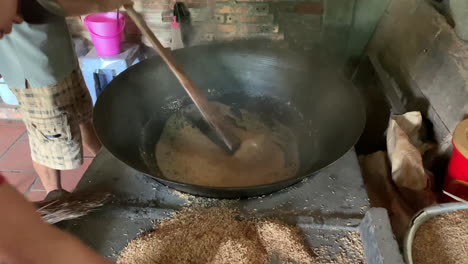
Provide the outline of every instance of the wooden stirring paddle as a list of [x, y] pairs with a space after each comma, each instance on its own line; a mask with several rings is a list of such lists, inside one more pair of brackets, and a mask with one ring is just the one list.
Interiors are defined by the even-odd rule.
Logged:
[[233, 127], [226, 119], [223, 115], [216, 110], [198, 88], [186, 75], [181, 67], [176, 63], [171, 54], [167, 49], [165, 49], [148, 26], [140, 14], [134, 9], [132, 4], [125, 6], [127, 13], [141, 31], [150, 41], [153, 47], [159, 54], [186, 91], [201, 113], [203, 117], [210, 125], [214, 130], [218, 137], [223, 141], [230, 153], [233, 153], [237, 150], [241, 143], [240, 139], [235, 135]]

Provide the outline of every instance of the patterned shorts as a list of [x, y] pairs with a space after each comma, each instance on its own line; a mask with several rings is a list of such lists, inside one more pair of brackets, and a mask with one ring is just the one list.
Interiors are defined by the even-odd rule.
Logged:
[[75, 70], [65, 79], [58, 84], [39, 88], [11, 89], [16, 96], [20, 104], [19, 109], [28, 132], [30, 146], [32, 159], [38, 163], [54, 169], [62, 170], [66, 170], [78, 168], [83, 163], [83, 154], [82, 139], [79, 125], [91, 121], [92, 117], [92, 101], [81, 74], [80, 70]]

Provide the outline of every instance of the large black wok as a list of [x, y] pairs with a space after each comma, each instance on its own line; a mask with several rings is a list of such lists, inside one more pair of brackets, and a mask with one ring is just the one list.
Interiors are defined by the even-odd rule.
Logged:
[[165, 179], [159, 171], [154, 154], [154, 149], [160, 135], [166, 119], [182, 106], [190, 103], [183, 89], [160, 58], [156, 57], [141, 62], [125, 71], [112, 81], [100, 96], [95, 106], [94, 123], [98, 135], [105, 147], [116, 157], [131, 167], [175, 189], [197, 195], [222, 198], [233, 198], [260, 195], [276, 191], [293, 184], [334, 162], [350, 149], [358, 139], [364, 127], [365, 115], [360, 95], [350, 82], [342, 77], [324, 56], [299, 54], [283, 49], [264, 45], [260, 42], [233, 42], [231, 43], [206, 45], [179, 50], [173, 53], [177, 62], [181, 64], [189, 76], [205, 93], [211, 99], [261, 113], [267, 118], [273, 117], [291, 127], [298, 139], [301, 163], [300, 171], [297, 177], [273, 184], [244, 188], [216, 188], [182, 183]]

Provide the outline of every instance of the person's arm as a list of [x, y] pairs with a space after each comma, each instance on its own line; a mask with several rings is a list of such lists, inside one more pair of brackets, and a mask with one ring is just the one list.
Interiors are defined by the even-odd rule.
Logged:
[[106, 12], [115, 10], [121, 7], [125, 4], [131, 3], [131, 0], [37, 0], [41, 5], [51, 12], [61, 15], [68, 16], [76, 16], [100, 12]]
[[55, 264], [81, 264], [85, 263], [94, 264], [109, 264], [111, 263], [92, 251], [75, 238], [53, 226], [51, 226], [43, 222], [33, 205], [29, 202], [11, 186], [5, 182], [4, 178], [0, 174], [0, 262], [5, 261], [20, 264], [38, 264], [42, 263]]
[[[11, 33], [13, 24], [20, 24], [23, 20], [21, 16], [23, 14], [18, 14], [18, 6], [28, 9], [24, 5], [39, 3], [45, 10], [43, 12], [50, 12], [57, 15], [68, 16], [78, 16], [92, 13], [112, 11], [132, 2], [131, 0], [27, 0], [0, 0], [0, 39], [2, 39], [4, 35]], [[34, 10], [37, 12], [41, 12], [40, 10]]]
[[17, 15], [18, 4], [18, 0], [1, 0], [0, 3], [0, 39], [2, 39], [5, 34], [7, 34], [11, 33], [13, 24], [21, 23], [22, 19]]

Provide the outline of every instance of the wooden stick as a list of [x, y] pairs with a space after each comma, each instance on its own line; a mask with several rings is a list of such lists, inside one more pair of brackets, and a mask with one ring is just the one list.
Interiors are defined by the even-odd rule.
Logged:
[[159, 54], [170, 69], [179, 81], [193, 101], [201, 113], [204, 118], [211, 126], [219, 137], [225, 144], [228, 149], [231, 153], [235, 152], [241, 143], [238, 137], [234, 134], [233, 126], [229, 124], [221, 114], [217, 110], [212, 107], [207, 99], [198, 88], [186, 75], [180, 66], [176, 63], [171, 54], [159, 41], [138, 12], [136, 12], [132, 5], [125, 5], [126, 12], [142, 32], [144, 36], [148, 38], [154, 48]]

